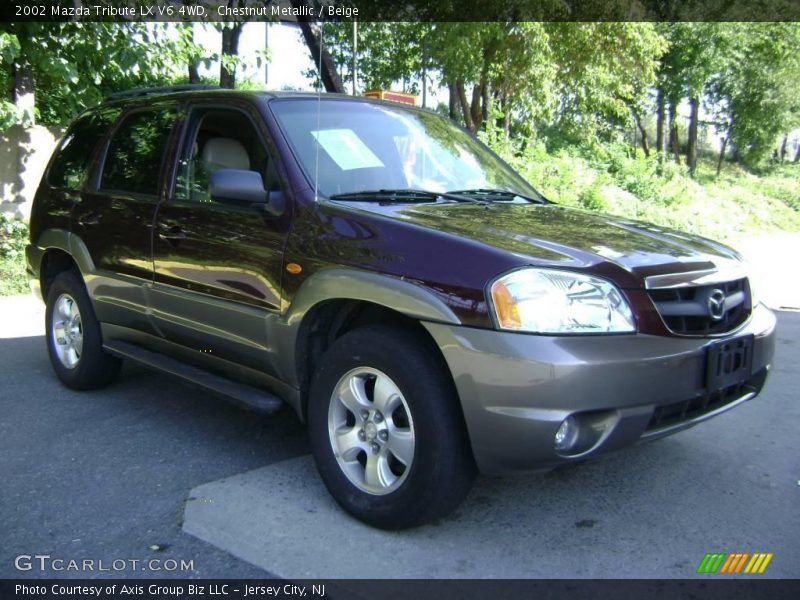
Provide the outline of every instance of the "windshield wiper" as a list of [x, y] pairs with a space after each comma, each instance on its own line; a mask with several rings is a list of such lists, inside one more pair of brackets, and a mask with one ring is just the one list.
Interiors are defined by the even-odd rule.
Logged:
[[456, 193], [442, 193], [423, 190], [411, 189], [379, 189], [335, 194], [328, 197], [332, 200], [342, 200], [372, 202], [434, 202], [441, 198], [463, 202], [475, 202], [479, 200], [471, 198], [457, 195]]
[[502, 189], [480, 188], [475, 189], [455, 190], [446, 193], [448, 194], [464, 196], [485, 201], [512, 201], [517, 198], [520, 198], [532, 202], [543, 204], [548, 203], [546, 199], [538, 194], [536, 198], [532, 198], [518, 193]]

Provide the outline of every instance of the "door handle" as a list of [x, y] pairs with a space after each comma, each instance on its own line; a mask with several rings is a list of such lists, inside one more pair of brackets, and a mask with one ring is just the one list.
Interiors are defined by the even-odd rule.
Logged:
[[180, 226], [171, 226], [161, 223], [159, 226], [159, 238], [166, 241], [173, 243], [186, 239], [186, 235]]
[[78, 224], [85, 227], [91, 226], [98, 225], [101, 219], [100, 215], [96, 213], [87, 213], [78, 217]]

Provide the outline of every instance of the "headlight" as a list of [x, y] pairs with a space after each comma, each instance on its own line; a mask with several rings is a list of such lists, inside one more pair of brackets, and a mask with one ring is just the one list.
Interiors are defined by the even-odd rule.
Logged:
[[616, 287], [603, 279], [565, 271], [546, 269], [527, 268], [512, 272], [496, 280], [491, 287], [491, 295], [497, 323], [503, 329], [540, 333], [565, 334], [635, 332], [633, 315], [629, 306]]

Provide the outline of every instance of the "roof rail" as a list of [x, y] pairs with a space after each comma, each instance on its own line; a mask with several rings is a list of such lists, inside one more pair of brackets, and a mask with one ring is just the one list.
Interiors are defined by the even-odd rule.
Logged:
[[129, 98], [159, 94], [188, 91], [217, 90], [222, 89], [220, 86], [200, 84], [184, 84], [180, 85], [142, 88], [136, 88], [129, 90], [113, 93], [104, 97], [103, 102], [107, 102], [120, 99]]

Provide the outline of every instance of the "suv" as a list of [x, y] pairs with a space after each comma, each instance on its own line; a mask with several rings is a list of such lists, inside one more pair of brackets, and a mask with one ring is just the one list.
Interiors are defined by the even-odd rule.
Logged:
[[27, 260], [32, 286], [46, 301], [47, 348], [55, 373], [67, 387], [84, 390], [110, 384], [125, 359], [161, 370], [266, 413], [288, 403], [307, 424], [313, 456], [328, 490], [347, 512], [374, 526], [390, 529], [411, 527], [448, 514], [464, 498], [477, 471], [493, 475], [552, 468], [683, 430], [755, 397], [764, 384], [774, 353], [775, 316], [754, 298], [745, 266], [737, 252], [707, 239], [633, 221], [557, 206], [544, 198], [474, 136], [430, 111], [362, 98], [314, 94], [162, 89], [139, 91], [108, 100], [78, 117], [54, 153], [34, 200]]

